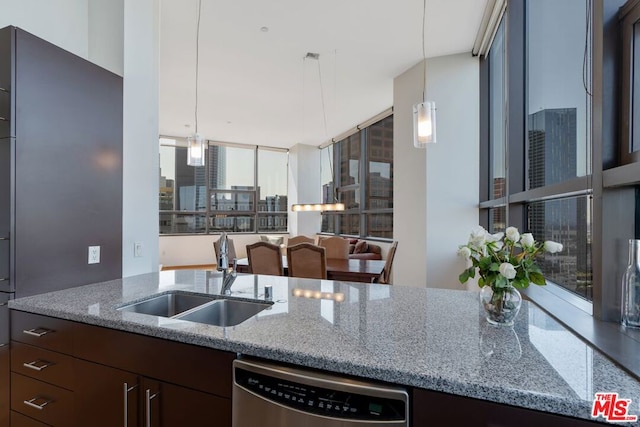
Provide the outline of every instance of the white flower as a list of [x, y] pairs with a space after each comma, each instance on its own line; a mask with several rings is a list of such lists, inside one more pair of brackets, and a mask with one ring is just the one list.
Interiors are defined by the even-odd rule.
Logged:
[[465, 259], [469, 259], [471, 255], [471, 250], [466, 246], [461, 246], [458, 251], [457, 253], [458, 255], [459, 256]]
[[483, 245], [485, 243], [485, 239], [487, 234], [486, 230], [481, 226], [478, 226], [473, 229], [469, 237], [469, 244], [475, 247], [479, 247]]
[[544, 244], [544, 249], [545, 251], [553, 254], [559, 252], [563, 250], [563, 245], [559, 243], [551, 241], [545, 241]]
[[488, 234], [487, 232], [486, 239], [487, 243], [497, 242], [501, 240], [504, 236], [504, 233], [502, 232], [498, 232], [500, 233], [492, 234]]
[[523, 233], [521, 236], [520, 241], [521, 245], [526, 248], [531, 248], [535, 245], [535, 241], [533, 235], [530, 233]]
[[508, 263], [502, 263], [499, 267], [499, 271], [502, 276], [503, 276], [507, 279], [511, 279], [515, 278], [516, 274], [516, 272], [515, 268], [512, 264]]
[[518, 242], [520, 239], [520, 233], [519, 233], [517, 228], [515, 227], [508, 227], [506, 230], [506, 238], [513, 242]]

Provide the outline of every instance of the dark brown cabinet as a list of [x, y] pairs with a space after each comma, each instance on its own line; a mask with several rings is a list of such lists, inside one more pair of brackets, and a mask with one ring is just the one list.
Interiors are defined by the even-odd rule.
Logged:
[[91, 420], [90, 425], [95, 427], [128, 426], [134, 427], [140, 425], [139, 418], [138, 396], [140, 389], [140, 380], [138, 375], [110, 367], [78, 359], [74, 360], [76, 407], [76, 426], [88, 425], [86, 420]]
[[459, 425], [467, 427], [509, 427], [513, 426], [524, 427], [594, 427], [601, 424], [588, 421], [501, 404], [438, 392], [419, 389], [414, 389], [412, 396], [412, 425], [423, 427], [453, 425]]
[[181, 343], [12, 310], [11, 392], [12, 426], [28, 425], [71, 426], [85, 427], [140, 426], [174, 427], [203, 425], [231, 427], [231, 390], [232, 364], [235, 354]]
[[10, 406], [10, 375], [9, 371], [10, 361], [9, 345], [0, 347], [0, 426], [8, 426], [10, 414], [9, 412]]

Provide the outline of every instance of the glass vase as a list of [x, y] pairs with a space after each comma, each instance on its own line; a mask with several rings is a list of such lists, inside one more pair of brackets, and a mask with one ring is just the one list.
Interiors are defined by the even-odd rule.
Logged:
[[636, 239], [629, 239], [629, 259], [628, 266], [623, 276], [622, 283], [622, 321], [623, 325], [631, 327], [640, 327], [640, 240]]
[[480, 300], [486, 316], [486, 320], [491, 324], [505, 326], [512, 326], [522, 304], [522, 297], [518, 290], [511, 286], [504, 288], [496, 288], [494, 289], [490, 286], [483, 286], [480, 292]]

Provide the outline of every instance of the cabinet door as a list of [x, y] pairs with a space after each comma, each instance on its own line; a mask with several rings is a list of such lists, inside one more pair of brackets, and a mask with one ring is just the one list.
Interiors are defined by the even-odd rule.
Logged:
[[76, 410], [76, 426], [109, 427], [116, 426], [135, 427], [139, 425], [138, 391], [139, 387], [138, 375], [90, 362], [75, 359], [75, 380]]
[[231, 427], [231, 400], [167, 383], [144, 379], [141, 391], [144, 417], [144, 426], [157, 427], [177, 427], [207, 425], [213, 427]]
[[0, 342], [0, 426], [5, 426], [9, 425], [10, 397], [10, 358], [9, 345], [2, 346]]

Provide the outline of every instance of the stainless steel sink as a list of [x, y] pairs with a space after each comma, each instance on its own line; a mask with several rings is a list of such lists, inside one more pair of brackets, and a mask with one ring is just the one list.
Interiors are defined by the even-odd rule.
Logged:
[[198, 295], [180, 292], [170, 292], [160, 295], [151, 297], [145, 300], [118, 308], [121, 311], [137, 313], [183, 320], [219, 326], [234, 326], [248, 319], [273, 304], [268, 302], [227, 299], [221, 296], [211, 295]]
[[185, 293], [172, 292], [150, 298], [146, 300], [119, 308], [117, 310], [165, 317], [172, 317], [176, 315], [215, 300], [215, 296], [194, 295]]
[[178, 319], [219, 326], [234, 326], [246, 320], [260, 312], [271, 305], [271, 303], [265, 303], [226, 299], [222, 299], [210, 303], [206, 305], [178, 315], [173, 318]]

